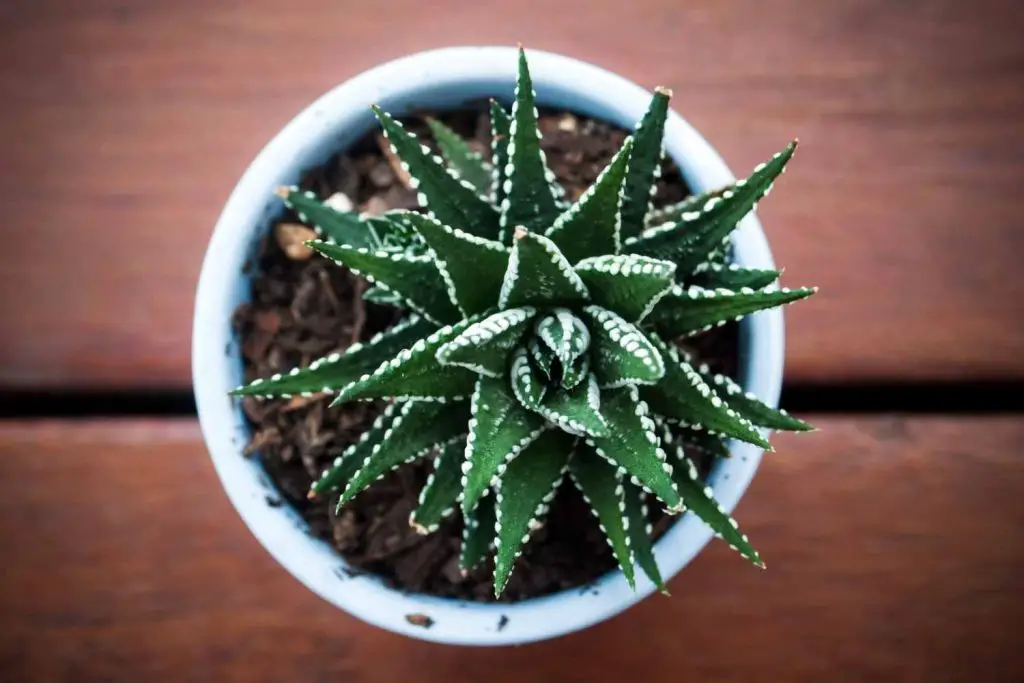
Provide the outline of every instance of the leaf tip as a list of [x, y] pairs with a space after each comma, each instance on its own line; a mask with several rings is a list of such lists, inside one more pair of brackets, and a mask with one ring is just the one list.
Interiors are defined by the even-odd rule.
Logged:
[[274, 189], [274, 194], [283, 199], [286, 199], [290, 196], [291, 188], [284, 186], [279, 186]]
[[415, 510], [409, 516], [409, 525], [414, 529], [417, 534], [421, 535], [425, 535], [429, 534], [429, 530], [425, 527], [418, 523], [415, 518]]
[[312, 488], [307, 492], [306, 497], [308, 500], [312, 500], [316, 499], [317, 495], [317, 491], [313, 488]]
[[655, 93], [663, 96], [669, 100], [673, 95], [673, 91], [669, 88], [662, 86], [657, 86], [654, 90]]
[[528, 230], [524, 226], [520, 225], [514, 229], [513, 237], [517, 240], [520, 240], [526, 237]]

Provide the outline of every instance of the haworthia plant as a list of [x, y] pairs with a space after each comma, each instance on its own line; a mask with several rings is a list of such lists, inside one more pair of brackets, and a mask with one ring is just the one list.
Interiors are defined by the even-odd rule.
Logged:
[[701, 481], [686, 450], [692, 446], [713, 457], [729, 457], [729, 438], [771, 449], [766, 430], [806, 431], [811, 426], [765, 403], [737, 383], [697, 363], [677, 340], [808, 296], [816, 290], [779, 288], [780, 271], [743, 268], [729, 262], [729, 238], [736, 225], [768, 192], [794, 154], [794, 142], [735, 183], [656, 210], [652, 200], [663, 162], [663, 139], [671, 92], [657, 88], [643, 118], [590, 188], [570, 205], [546, 163], [527, 57], [521, 49], [512, 111], [490, 102], [492, 140], [488, 154], [480, 153], [440, 121], [427, 122], [442, 155], [438, 156], [386, 112], [373, 107], [385, 135], [417, 193], [423, 211], [392, 211], [372, 217], [338, 211], [297, 188], [281, 188], [279, 195], [321, 238], [308, 243], [314, 250], [372, 282], [365, 299], [406, 310], [407, 319], [367, 343], [236, 389], [235, 394], [267, 398], [332, 394], [335, 402], [384, 398], [386, 407], [372, 427], [325, 470], [309, 494], [337, 496], [341, 506], [390, 470], [419, 458], [432, 458], [433, 469], [409, 522], [421, 533], [431, 533], [451, 514], [465, 518], [461, 565], [466, 571], [493, 556], [495, 594], [500, 594], [533, 532], [540, 527], [562, 481], [571, 481], [590, 506], [628, 583], [634, 584], [637, 566], [661, 591], [666, 591], [655, 557], [647, 510], [658, 504], [670, 514], [692, 513], [757, 566], [763, 563], [748, 539]]

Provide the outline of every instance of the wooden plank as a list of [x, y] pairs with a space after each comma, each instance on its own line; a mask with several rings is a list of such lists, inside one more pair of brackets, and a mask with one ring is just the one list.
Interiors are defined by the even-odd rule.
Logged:
[[777, 438], [778, 452], [768, 458], [736, 513], [769, 562], [767, 572], [757, 572], [716, 542], [670, 583], [673, 598], [655, 597], [587, 631], [529, 647], [482, 651], [417, 643], [362, 624], [311, 594], [276, 565], [249, 534], [220, 489], [192, 421], [25, 422], [0, 424], [0, 541], [7, 550], [0, 580], [0, 678], [14, 681], [380, 681], [523, 681], [592, 680], [663, 680], [695, 677], [718, 681], [975, 681], [1024, 679], [1019, 627], [1024, 619], [1024, 507], [1019, 504], [1024, 482], [1024, 424], [1017, 418], [811, 418], [823, 431], [811, 436]]
[[7, 256], [0, 261], [5, 333], [0, 337], [0, 386], [187, 387], [192, 294], [209, 231], [240, 173], [267, 140], [307, 103], [333, 85], [381, 61], [437, 45], [525, 42], [528, 46], [571, 54], [624, 74], [648, 87], [665, 84], [677, 92], [675, 106], [709, 137], [737, 172], [744, 172], [795, 135], [805, 144], [791, 171], [761, 211], [778, 258], [787, 268], [787, 284], [819, 284], [820, 296], [790, 310], [788, 372], [794, 381], [1024, 377], [1024, 328], [1017, 303], [1024, 297], [1024, 272], [1019, 267], [1024, 171], [1023, 4], [1014, 0], [971, 2], [836, 0], [832, 2], [721, 0], [714, 2], [564, 0], [557, 5], [527, 0], [495, 10], [489, 3], [380, 1], [355, 5], [331, 0], [235, 1], [15, 0], [0, 7], [0, 91], [1, 201], [5, 208]]

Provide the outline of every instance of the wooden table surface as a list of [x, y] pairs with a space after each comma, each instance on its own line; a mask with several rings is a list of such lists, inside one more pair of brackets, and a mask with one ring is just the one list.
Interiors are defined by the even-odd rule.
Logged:
[[[1018, 0], [829, 0], [583, 0], [499, 2], [382, 0], [360, 3], [331, 0], [8, 0], [0, 5], [0, 190], [5, 222], [0, 273], [0, 541], [5, 549], [0, 591], [0, 681], [474, 681], [677, 680], [696, 676], [713, 681], [1024, 681], [1024, 421], [1018, 413], [969, 415], [981, 381], [998, 380], [1018, 396], [1024, 387], [1024, 4]], [[90, 396], [176, 395], [188, 390], [192, 297], [205, 245], [224, 201], [247, 164], [279, 128], [322, 92], [379, 62], [418, 50], [457, 44], [515, 44], [588, 59], [646, 86], [671, 86], [676, 110], [702, 131], [740, 174], [796, 135], [803, 145], [786, 178], [759, 211], [787, 284], [820, 284], [821, 294], [787, 311], [787, 386], [809, 388], [805, 416], [823, 427], [814, 436], [777, 436], [778, 453], [768, 457], [737, 513], [770, 561], [767, 573], [752, 572], [715, 544], [671, 583], [673, 599], [654, 598], [595, 628], [548, 643], [486, 652], [413, 642], [363, 625], [310, 594], [271, 560], [244, 528], [213, 475], [193, 416], [75, 417], [75, 411], [98, 412]], [[897, 406], [896, 414], [874, 414], [872, 394], [861, 392], [853, 413], [818, 414], [814, 406], [844, 404], [845, 386], [931, 386], [946, 385], [945, 415], [919, 414], [921, 405]], [[49, 397], [30, 411], [14, 400], [26, 391]]]

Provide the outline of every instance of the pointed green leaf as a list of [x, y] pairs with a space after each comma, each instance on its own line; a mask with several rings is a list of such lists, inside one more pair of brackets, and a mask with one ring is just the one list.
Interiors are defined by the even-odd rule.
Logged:
[[710, 384], [715, 392], [732, 408], [755, 425], [777, 430], [794, 431], [813, 431], [814, 427], [807, 423], [793, 417], [783, 410], [774, 408], [761, 401], [751, 392], [745, 392], [740, 385], [725, 375], [711, 373], [705, 364], [697, 368], [704, 380]]
[[593, 340], [591, 356], [596, 374], [602, 387], [617, 387], [629, 384], [650, 384], [658, 382], [665, 375], [664, 360], [642, 331], [613, 312], [597, 306], [588, 306], [583, 309], [587, 317]]
[[640, 488], [629, 482], [624, 482], [624, 498], [626, 513], [629, 523], [628, 529], [630, 545], [636, 562], [659, 591], [667, 595], [668, 593], [653, 553], [652, 526], [649, 521], [646, 499], [647, 494]]
[[681, 278], [693, 273], [736, 227], [738, 223], [770, 189], [772, 184], [781, 173], [792, 156], [796, 146], [795, 141], [767, 162], [758, 166], [748, 178], [742, 179], [722, 192], [720, 196], [710, 198], [696, 210], [682, 213], [679, 221], [647, 229], [640, 235], [625, 241], [623, 250], [673, 261], [677, 266], [677, 276]]
[[742, 268], [734, 264], [724, 265], [712, 262], [703, 273], [703, 286], [709, 289], [723, 288], [733, 290], [739, 290], [744, 287], [755, 289], [759, 289], [775, 283], [782, 274], [781, 270], [765, 269], [752, 269]]
[[676, 455], [678, 465], [675, 469], [674, 477], [686, 508], [706, 523], [718, 537], [724, 540], [734, 549], [760, 568], [765, 568], [756, 550], [752, 547], [747, 536], [741, 532], [735, 519], [727, 513], [715, 499], [713, 489], [701, 481], [696, 467], [691, 460], [685, 457], [681, 449], [677, 449]]
[[428, 125], [443, 157], [458, 177], [469, 182], [480, 196], [490, 196], [492, 189], [491, 184], [492, 180], [491, 169], [489, 165], [480, 154], [472, 149], [468, 142], [439, 120], [432, 118], [427, 118]]
[[464, 491], [462, 506], [465, 513], [471, 512], [494, 479], [504, 475], [509, 464], [518, 455], [547, 428], [544, 419], [523, 407], [511, 391], [507, 378], [479, 377], [472, 399], [468, 441], [466, 445], [466, 455], [462, 468], [461, 485]]
[[655, 423], [648, 415], [648, 407], [640, 398], [636, 386], [627, 386], [622, 388], [603, 391], [601, 412], [608, 426], [608, 436], [587, 439], [599, 455], [607, 459], [631, 477], [631, 481], [652, 493], [665, 503], [671, 513], [681, 511], [682, 501], [671, 478], [672, 468], [657, 436]]
[[791, 303], [810, 296], [817, 291], [817, 287], [792, 289], [787, 288], [754, 290], [746, 287], [736, 291], [724, 289], [707, 289], [693, 285], [687, 288], [677, 286], [659, 302], [650, 316], [650, 320], [664, 337], [674, 339], [683, 336], [691, 336], [734, 321], [738, 321], [749, 314]]
[[580, 320], [568, 309], [559, 307], [554, 309], [545, 316], [536, 318], [534, 327], [535, 335], [552, 351], [565, 367], [571, 365], [590, 348], [590, 334], [585, 324]]
[[435, 324], [417, 316], [412, 316], [365, 342], [353, 344], [342, 353], [334, 353], [314, 361], [306, 368], [295, 368], [286, 374], [276, 374], [269, 378], [259, 378], [247, 385], [233, 390], [231, 395], [250, 395], [268, 398], [276, 397], [289, 398], [295, 395], [332, 394], [375, 368], [438, 328]]
[[669, 223], [677, 222], [682, 219], [682, 214], [697, 210], [711, 199], [717, 197], [721, 197], [723, 193], [732, 188], [732, 186], [728, 186], [692, 195], [676, 203], [657, 209], [651, 210], [647, 215], [644, 227], [654, 227]]
[[549, 379], [553, 379], [552, 375], [554, 363], [556, 359], [553, 350], [545, 344], [543, 344], [535, 337], [531, 337], [529, 341], [529, 352], [534, 362], [534, 365]]
[[426, 253], [426, 247], [415, 230], [402, 218], [407, 212], [403, 210], [392, 210], [379, 215], [364, 215], [362, 219], [373, 233], [381, 249], [386, 251], [397, 250], [416, 255], [422, 255]]
[[504, 172], [504, 197], [501, 204], [502, 243], [509, 244], [515, 227], [522, 226], [531, 231], [542, 234], [553, 224], [559, 212], [548, 178], [551, 174], [547, 167], [544, 153], [541, 148], [534, 91], [525, 53], [520, 49], [517, 82], [512, 110], [508, 151], [509, 159]]
[[539, 411], [541, 403], [546, 392], [546, 382], [540, 372], [534, 368], [529, 358], [528, 352], [521, 346], [514, 351], [509, 374], [509, 380], [514, 394], [521, 404], [533, 411]]
[[[725, 265], [730, 262], [732, 253], [732, 237], [729, 235], [723, 239], [719, 246], [713, 249], [701, 263], [693, 270], [693, 274], [698, 274], [708, 271], [712, 265]], [[677, 276], [679, 272], [677, 267]]]
[[562, 378], [561, 385], [564, 390], [572, 390], [577, 387], [580, 383], [590, 375], [590, 362], [589, 355], [583, 355], [576, 359], [572, 365], [568, 366], [562, 366]]
[[507, 375], [509, 367], [511, 349], [518, 344], [536, 311], [531, 307], [522, 307], [499, 312], [469, 326], [458, 335], [438, 349], [437, 358], [441, 364], [461, 366], [479, 374], [491, 377], [503, 377]]
[[566, 305], [584, 302], [589, 298], [588, 291], [579, 276], [554, 244], [547, 238], [518, 227], [515, 232], [514, 243], [501, 289], [498, 304], [503, 309], [526, 305]]
[[642, 321], [654, 307], [671, 289], [674, 283], [675, 263], [633, 254], [591, 257], [580, 262], [574, 267], [586, 286], [594, 303], [617, 314], [629, 322], [636, 323]]
[[403, 298], [410, 308], [439, 324], [454, 322], [462, 317], [448, 296], [448, 288], [430, 256], [412, 256], [400, 252], [374, 251], [363, 248], [354, 248], [342, 245], [333, 245], [320, 241], [308, 243], [310, 247], [375, 284], [394, 292]]
[[634, 522], [628, 518], [624, 496], [625, 491], [623, 477], [616, 468], [594, 452], [588, 445], [579, 444], [569, 463], [570, 477], [597, 518], [601, 529], [607, 539], [629, 585], [635, 588], [634, 561], [629, 529]]
[[499, 243], [448, 227], [429, 217], [415, 212], [406, 212], [403, 217], [422, 237], [431, 250], [435, 264], [448, 288], [449, 299], [466, 315], [474, 315], [496, 306], [501, 289], [503, 276], [508, 266], [510, 250]]
[[576, 436], [603, 436], [608, 434], [608, 427], [600, 412], [601, 395], [596, 378], [591, 373], [585, 382], [568, 391], [557, 391], [548, 396], [539, 407], [538, 412], [561, 429]]
[[471, 514], [465, 515], [462, 538], [462, 546], [460, 554], [460, 568], [465, 572], [476, 567], [484, 561], [488, 553], [494, 546], [496, 517], [495, 500], [495, 495], [485, 495]]
[[691, 427], [717, 432], [758, 446], [767, 450], [772, 450], [771, 445], [749, 421], [727, 405], [701, 377], [699, 373], [687, 362], [676, 347], [651, 334], [651, 340], [661, 352], [665, 360], [666, 373], [663, 381], [655, 386], [644, 387], [641, 394], [656, 414], [682, 422]]
[[559, 216], [546, 234], [558, 247], [570, 262], [574, 264], [588, 257], [618, 253], [620, 249], [620, 204], [622, 200], [623, 181], [633, 145], [633, 138], [627, 138], [622, 147], [596, 180], [570, 208]]
[[380, 286], [372, 285], [365, 290], [362, 297], [364, 301], [380, 305], [395, 306], [402, 306], [403, 300], [399, 295]]
[[643, 117], [636, 127], [634, 148], [623, 188], [622, 217], [622, 237], [632, 237], [638, 235], [643, 230], [645, 218], [648, 214], [656, 189], [656, 181], [660, 177], [662, 161], [664, 154], [663, 140], [669, 102], [672, 92], [664, 88], [657, 88]]
[[426, 207], [433, 217], [445, 224], [482, 237], [490, 237], [496, 234], [499, 217], [493, 206], [483, 199], [469, 182], [458, 178], [448, 169], [441, 158], [436, 156], [414, 135], [407, 132], [400, 123], [375, 105], [373, 109], [392, 150], [401, 160], [402, 167], [409, 175], [420, 205]]
[[[489, 104], [491, 129], [491, 157], [492, 189], [491, 200], [494, 205], [500, 206], [506, 195], [504, 190], [505, 170], [508, 163], [508, 149], [511, 121], [509, 115], [496, 100], [491, 99]], [[495, 232], [495, 237], [499, 236]]]
[[718, 434], [710, 434], [705, 431], [699, 431], [688, 428], [683, 428], [675, 426], [674, 432], [687, 449], [698, 449], [716, 458], [726, 458], [731, 457], [726, 437]]
[[495, 595], [500, 596], [510, 575], [515, 561], [521, 553], [522, 546], [529, 540], [530, 533], [541, 526], [540, 521], [546, 513], [566, 470], [573, 439], [560, 430], [547, 430], [509, 464], [506, 473], [499, 480], [497, 491], [496, 556], [494, 581]]
[[384, 435], [389, 432], [399, 413], [402, 404], [391, 403], [387, 405], [377, 417], [371, 427], [363, 432], [358, 440], [343, 451], [341, 455], [335, 458], [331, 466], [322, 471], [320, 478], [312, 483], [309, 497], [312, 498], [319, 494], [335, 491], [344, 488], [355, 473], [384, 439]]
[[313, 192], [299, 190], [296, 186], [278, 188], [277, 193], [283, 200], [286, 206], [295, 211], [301, 221], [312, 226], [317, 235], [328, 242], [358, 247], [375, 248], [374, 235], [357, 213], [339, 211], [319, 200]]
[[397, 467], [427, 454], [437, 447], [465, 434], [469, 417], [468, 402], [462, 402], [452, 405], [433, 402], [406, 402], [400, 407], [398, 413], [379, 442], [374, 444], [370, 452], [353, 475], [339, 500], [338, 509], [372, 483]]
[[442, 520], [451, 515], [457, 506], [457, 502], [462, 490], [460, 482], [461, 465], [464, 459], [465, 441], [460, 438], [444, 446], [434, 459], [434, 470], [429, 476], [420, 494], [418, 508], [411, 513], [409, 522], [420, 534], [427, 534], [436, 531]]
[[376, 368], [372, 373], [366, 374], [343, 388], [332, 405], [358, 399], [389, 398], [397, 400], [431, 400], [443, 402], [450, 399], [469, 397], [475, 385], [476, 374], [465, 368], [449, 365], [442, 365], [435, 359], [438, 349], [459, 334], [476, 320], [471, 319], [454, 326], [446, 326], [419, 340]]

